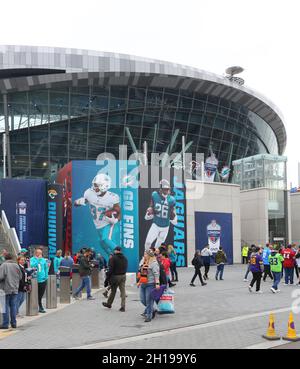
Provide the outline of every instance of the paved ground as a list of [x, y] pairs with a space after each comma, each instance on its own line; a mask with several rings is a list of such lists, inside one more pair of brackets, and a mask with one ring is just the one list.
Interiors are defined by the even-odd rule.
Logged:
[[[192, 288], [188, 285], [194, 269], [180, 269], [179, 273], [180, 281], [175, 288], [176, 296], [176, 314], [159, 316], [150, 323], [145, 323], [140, 315], [143, 309], [139, 302], [138, 289], [134, 287], [128, 288], [128, 295], [126, 313], [118, 312], [120, 301], [119, 296], [111, 310], [103, 308], [100, 303], [105, 300], [100, 292], [96, 294], [96, 301], [79, 301], [53, 312], [46, 314], [41, 319], [20, 319], [21, 325], [19, 330], [0, 335], [0, 349], [5, 348], [127, 348], [218, 348], [269, 348], [270, 344], [260, 337], [266, 332], [270, 312], [275, 312], [277, 333], [282, 336], [286, 333], [289, 313], [293, 300], [291, 295], [293, 290], [299, 290], [298, 286], [281, 287], [282, 292], [274, 296], [270, 291], [270, 281], [263, 284], [264, 295], [249, 294], [247, 287], [248, 283], [243, 282], [244, 266], [236, 265], [227, 267], [225, 271], [225, 281], [216, 281], [212, 278], [216, 268], [211, 269], [211, 277], [208, 286]], [[295, 315], [295, 323], [300, 335], [300, 315]], [[283, 344], [279, 342], [276, 346]]]

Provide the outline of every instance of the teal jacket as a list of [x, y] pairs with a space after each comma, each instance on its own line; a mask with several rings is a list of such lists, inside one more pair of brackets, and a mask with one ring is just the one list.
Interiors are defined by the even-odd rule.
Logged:
[[32, 268], [36, 268], [37, 270], [37, 280], [39, 284], [48, 280], [48, 263], [46, 259], [42, 258], [40, 258], [32, 257], [30, 260], [30, 267]]
[[59, 257], [55, 256], [54, 261], [54, 271], [56, 275], [58, 273], [61, 262], [63, 259], [63, 257]]

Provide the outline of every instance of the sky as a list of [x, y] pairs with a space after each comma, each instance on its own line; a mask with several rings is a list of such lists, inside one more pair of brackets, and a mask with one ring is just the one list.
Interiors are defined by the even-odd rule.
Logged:
[[288, 139], [285, 153], [288, 157], [288, 182], [298, 186], [298, 163], [300, 159], [298, 148], [300, 132], [298, 120], [300, 101], [299, 91], [300, 81], [300, 41], [299, 0], [152, 0], [53, 0], [49, 1], [33, 0], [1, 0], [1, 21], [0, 44], [7, 44], [68, 47], [125, 53], [188, 65], [222, 75], [227, 67], [234, 65], [241, 65], [246, 71], [241, 75], [245, 80], [245, 85], [258, 91], [276, 104], [284, 116]]

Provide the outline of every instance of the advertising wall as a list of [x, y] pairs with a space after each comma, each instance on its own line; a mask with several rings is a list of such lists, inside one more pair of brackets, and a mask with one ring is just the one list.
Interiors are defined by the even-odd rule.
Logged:
[[195, 227], [196, 245], [196, 249], [202, 249], [205, 245], [209, 245], [212, 252], [216, 254], [221, 245], [227, 256], [228, 263], [233, 263], [233, 244], [232, 221], [232, 214], [226, 213], [202, 212], [195, 212]]
[[48, 253], [48, 257], [53, 260], [58, 249], [63, 249], [63, 189], [62, 185], [58, 184], [49, 184], [48, 187], [48, 246], [49, 248]]
[[[136, 163], [123, 163], [119, 161], [114, 162], [114, 167], [99, 167], [95, 161], [72, 161], [72, 250], [74, 254], [83, 247], [93, 247], [97, 253], [101, 253], [107, 260], [116, 246], [121, 246], [124, 254], [127, 258], [129, 263], [128, 268], [128, 272], [136, 272], [139, 260], [139, 223], [138, 188], [133, 173], [136, 167]], [[95, 178], [98, 174], [108, 176], [109, 180], [109, 184], [104, 196], [99, 196], [93, 189], [93, 181], [100, 184], [100, 186], [105, 185], [105, 177]]]
[[2, 179], [0, 182], [1, 204], [1, 210], [4, 210], [6, 214], [11, 227], [15, 228], [22, 248], [27, 248], [31, 245], [48, 245], [47, 234], [47, 183], [43, 180], [33, 179]]
[[[160, 172], [159, 182], [165, 183], [167, 187], [169, 182], [170, 188], [169, 194], [165, 197], [160, 187], [154, 188], [139, 188], [139, 195], [140, 229], [140, 255], [143, 255], [144, 250], [152, 246], [160, 247], [161, 243], [171, 244], [174, 246], [177, 256], [177, 266], [187, 266], [187, 248], [186, 225], [186, 206], [185, 187], [181, 179], [182, 173], [173, 170], [167, 179]], [[150, 207], [155, 211], [151, 218], [147, 217], [147, 211]], [[174, 216], [176, 212], [176, 223], [174, 224]], [[149, 172], [149, 179], [151, 177]]]

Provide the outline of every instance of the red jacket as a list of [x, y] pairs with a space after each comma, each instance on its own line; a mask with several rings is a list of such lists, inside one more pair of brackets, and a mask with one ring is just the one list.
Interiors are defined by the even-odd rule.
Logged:
[[164, 268], [166, 274], [168, 275], [170, 273], [170, 269], [171, 263], [170, 259], [166, 258], [162, 258], [161, 262]]
[[283, 264], [284, 268], [293, 268], [295, 265], [295, 258], [296, 252], [293, 250], [288, 248], [283, 250], [282, 255], [284, 258], [284, 262]]

